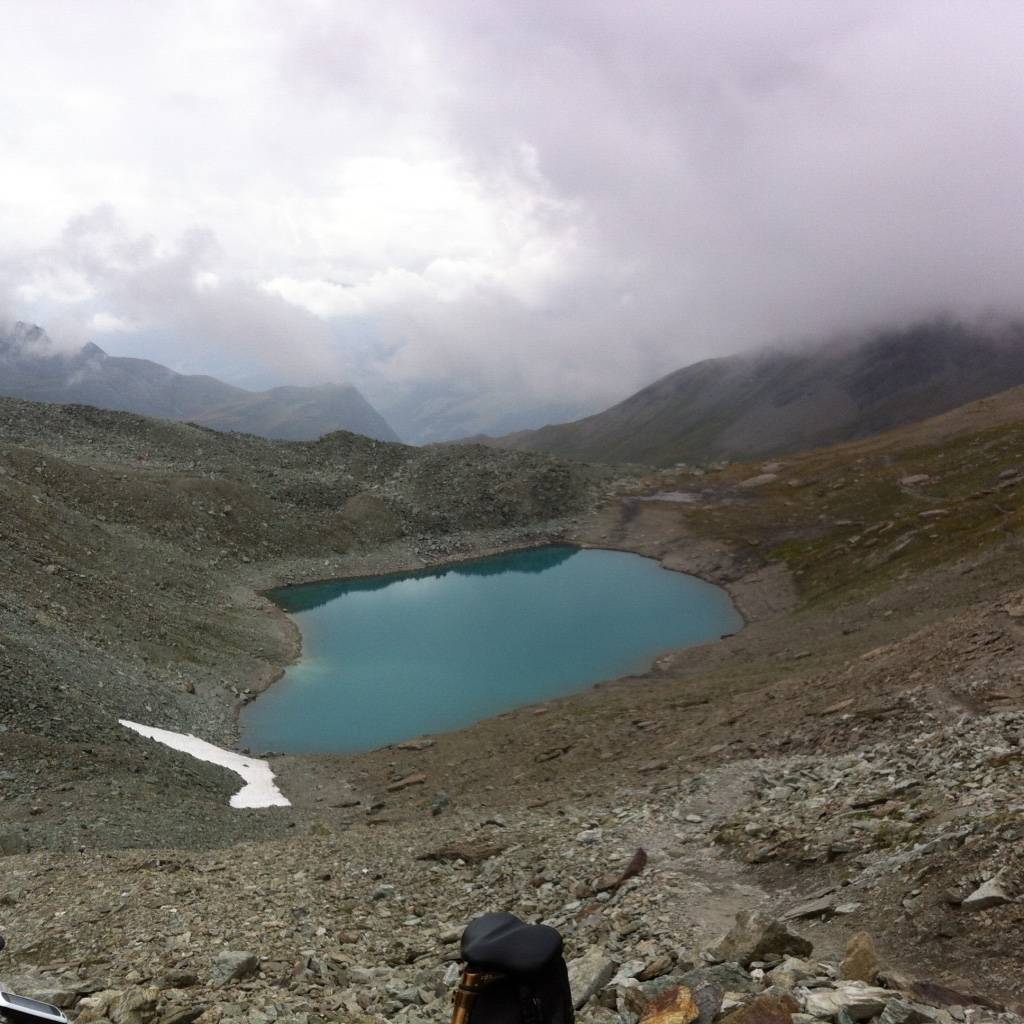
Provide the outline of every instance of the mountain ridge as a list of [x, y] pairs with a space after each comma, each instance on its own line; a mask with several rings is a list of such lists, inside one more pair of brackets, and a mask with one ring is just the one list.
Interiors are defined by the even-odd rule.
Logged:
[[797, 350], [776, 350], [705, 360], [670, 373], [606, 410], [582, 419], [488, 439], [484, 443], [608, 462], [632, 462], [665, 465], [677, 462], [752, 459], [857, 439], [938, 414], [1024, 382], [1024, 326], [1012, 323], [996, 330], [969, 327], [956, 322], [934, 321], [881, 332], [859, 342]]
[[379, 440], [398, 441], [397, 433], [352, 384], [326, 384], [309, 387], [286, 385], [259, 392], [245, 390], [208, 375], [184, 375], [151, 360], [110, 355], [91, 341], [76, 352], [58, 351], [41, 327], [19, 321], [0, 336], [0, 396], [63, 404], [77, 404], [189, 422], [219, 430], [244, 432], [281, 440], [313, 440], [341, 428]]

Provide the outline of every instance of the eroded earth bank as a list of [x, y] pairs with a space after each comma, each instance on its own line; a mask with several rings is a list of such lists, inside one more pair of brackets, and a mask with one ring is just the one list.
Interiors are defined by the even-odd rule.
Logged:
[[[11, 946], [0, 967], [10, 987], [57, 998], [83, 1020], [172, 1024], [220, 1020], [445, 1020], [460, 927], [476, 913], [503, 908], [557, 925], [565, 934], [583, 1020], [630, 1022], [658, 1014], [658, 993], [692, 993], [676, 1020], [885, 1019], [886, 1024], [994, 1019], [1022, 1004], [1024, 772], [1021, 407], [1018, 400], [988, 402], [878, 439], [752, 466], [621, 472], [477, 446], [414, 449], [337, 433], [317, 443], [274, 442], [83, 408], [0, 401], [0, 915]], [[728, 586], [749, 622], [735, 637], [662, 657], [649, 673], [447, 734], [350, 758], [273, 758], [291, 808], [233, 812], [226, 804], [238, 777], [142, 739], [117, 725], [120, 717], [233, 744], [239, 703], [274, 680], [297, 652], [293, 627], [258, 593], [277, 583], [408, 568], [556, 540], [633, 550]], [[728, 942], [717, 943], [739, 914], [756, 913]]]

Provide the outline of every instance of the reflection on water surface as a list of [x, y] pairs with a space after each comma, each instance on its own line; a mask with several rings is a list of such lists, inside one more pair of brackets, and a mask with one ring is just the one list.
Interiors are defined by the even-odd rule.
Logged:
[[724, 591], [694, 578], [663, 570], [655, 562], [631, 554], [556, 546], [402, 575], [281, 588], [269, 595], [294, 617], [303, 634], [303, 657], [279, 682], [243, 712], [243, 742], [255, 751], [348, 752], [367, 749], [419, 735], [455, 729], [510, 708], [572, 693], [599, 681], [642, 671], [664, 650], [712, 640], [737, 629], [743, 622]]

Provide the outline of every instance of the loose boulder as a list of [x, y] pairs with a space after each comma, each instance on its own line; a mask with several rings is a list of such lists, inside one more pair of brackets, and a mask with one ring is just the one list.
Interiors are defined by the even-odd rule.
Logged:
[[244, 979], [256, 973], [259, 963], [259, 959], [254, 953], [226, 950], [217, 955], [213, 965], [211, 981], [214, 986], [222, 986], [232, 981]]
[[569, 981], [575, 1008], [579, 1009], [608, 984], [616, 972], [617, 963], [606, 954], [604, 950], [594, 947], [582, 956], [571, 961], [567, 964]]
[[899, 998], [890, 1000], [879, 1020], [879, 1024], [929, 1024], [937, 1019], [934, 1011]]
[[807, 995], [805, 1009], [808, 1014], [823, 1020], [834, 1020], [841, 1015], [854, 1021], [866, 1021], [881, 1014], [893, 994], [885, 989], [866, 985], [861, 982], [848, 982], [831, 989], [813, 990]]
[[873, 985], [877, 979], [880, 966], [873, 939], [867, 932], [858, 932], [852, 936], [847, 946], [846, 953], [841, 965], [840, 972], [842, 979], [850, 981], [858, 981]]
[[1004, 885], [1001, 875], [996, 875], [977, 888], [961, 902], [962, 908], [969, 911], [978, 911], [1010, 903], [1010, 897]]
[[813, 949], [813, 943], [790, 931], [784, 923], [760, 911], [742, 911], [736, 915], [736, 922], [730, 930], [709, 952], [716, 960], [737, 962], [746, 968], [753, 960], [761, 960], [770, 955], [791, 955], [802, 957], [809, 956]]
[[788, 995], [776, 995], [764, 994], [730, 1013], [723, 1018], [721, 1024], [790, 1024], [793, 1013], [799, 1011], [800, 1007], [796, 1000]]
[[696, 1024], [711, 1024], [717, 1017], [721, 1009], [724, 998], [724, 989], [716, 982], [710, 979], [699, 982], [693, 989], [693, 995], [700, 1012]]
[[699, 993], [704, 985], [715, 985], [723, 992], [745, 993], [756, 994], [760, 991], [760, 985], [752, 978], [750, 974], [735, 963], [725, 962], [712, 966], [690, 970], [679, 978], [679, 982], [688, 986]]
[[791, 990], [804, 981], [815, 976], [819, 971], [808, 961], [793, 957], [786, 957], [779, 965], [768, 973], [767, 978], [770, 984], [786, 990]]
[[701, 1011], [691, 989], [685, 986], [678, 986], [655, 997], [647, 1007], [641, 1018], [641, 1024], [692, 1024], [700, 1019]]

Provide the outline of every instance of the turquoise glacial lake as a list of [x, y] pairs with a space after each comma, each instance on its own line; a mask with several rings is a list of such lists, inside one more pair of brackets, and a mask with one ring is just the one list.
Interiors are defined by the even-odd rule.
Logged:
[[661, 652], [712, 640], [741, 628], [742, 619], [724, 590], [692, 577], [666, 570], [652, 560], [621, 552], [547, 547], [437, 569], [390, 576], [302, 585], [275, 590], [268, 595], [295, 619], [303, 637], [302, 659], [242, 712], [243, 744], [255, 751], [308, 752], [358, 752], [422, 735], [456, 729], [506, 710], [583, 690], [602, 680], [645, 671]]

